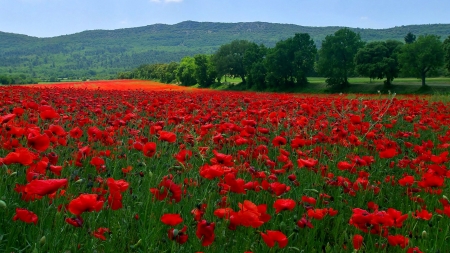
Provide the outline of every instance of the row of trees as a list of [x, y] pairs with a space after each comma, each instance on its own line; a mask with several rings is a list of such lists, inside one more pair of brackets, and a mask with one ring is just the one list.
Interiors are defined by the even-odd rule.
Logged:
[[297, 34], [293, 37], [276, 43], [275, 47], [271, 48], [244, 40], [237, 40], [221, 46], [213, 55], [199, 54], [193, 57], [184, 57], [180, 63], [158, 64], [143, 65], [130, 72], [119, 73], [118, 78], [155, 79], [167, 83], [176, 82], [185, 86], [197, 84], [202, 87], [208, 87], [216, 82], [220, 83], [224, 76], [239, 77], [248, 89], [265, 90], [284, 90], [290, 87], [307, 84], [307, 76], [318, 75], [325, 77], [328, 85], [340, 88], [344, 88], [349, 85], [348, 78], [352, 76], [363, 76], [375, 79], [384, 79], [387, 87], [391, 86], [393, 81], [399, 74], [421, 78], [424, 86], [427, 75], [440, 68], [444, 65], [450, 72], [450, 36], [442, 43], [439, 37], [434, 35], [427, 35], [416, 38], [411, 32], [405, 36], [405, 43], [398, 41], [391, 40], [366, 43], [361, 40], [360, 36], [349, 29], [344, 28], [325, 38], [322, 42], [322, 46], [319, 51], [309, 34]]

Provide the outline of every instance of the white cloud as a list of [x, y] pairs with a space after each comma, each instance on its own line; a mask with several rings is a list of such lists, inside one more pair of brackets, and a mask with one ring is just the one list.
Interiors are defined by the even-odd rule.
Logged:
[[170, 3], [172, 2], [176, 3], [184, 1], [182, 0], [150, 0], [151, 2], [160, 3], [164, 3], [162, 2], [166, 3]]
[[363, 16], [359, 18], [362, 20], [367, 20], [370, 18], [366, 16]]

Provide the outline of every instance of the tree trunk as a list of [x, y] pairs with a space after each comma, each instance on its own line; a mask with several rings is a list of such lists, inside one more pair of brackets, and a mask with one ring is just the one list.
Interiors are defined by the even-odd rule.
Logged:
[[426, 76], [426, 72], [422, 72], [421, 77], [422, 83], [422, 87], [426, 86], [425, 80]]

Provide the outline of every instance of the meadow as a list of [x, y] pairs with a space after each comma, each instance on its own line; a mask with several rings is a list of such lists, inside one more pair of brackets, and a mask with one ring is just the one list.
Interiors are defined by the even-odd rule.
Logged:
[[446, 94], [440, 97], [394, 94], [350, 95], [299, 94], [223, 91], [190, 88], [145, 81], [117, 80], [0, 87], [0, 252], [308, 252], [449, 252], [450, 238], [450, 214], [449, 187], [450, 107]]

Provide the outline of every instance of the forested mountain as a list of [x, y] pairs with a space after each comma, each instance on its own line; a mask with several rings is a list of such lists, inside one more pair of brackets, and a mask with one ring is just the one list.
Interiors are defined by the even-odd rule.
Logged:
[[[173, 25], [156, 24], [142, 27], [112, 30], [92, 30], [79, 33], [48, 38], [41, 38], [9, 33], [0, 32], [0, 74], [22, 74], [38, 78], [63, 77], [75, 78], [88, 77], [106, 78], [116, 76], [117, 72], [131, 69], [143, 64], [161, 62], [179, 61], [183, 56], [190, 56], [200, 53], [208, 54], [213, 53], [222, 45], [237, 39], [247, 40], [270, 47], [274, 46], [276, 42], [291, 37], [296, 33], [308, 33], [315, 42], [318, 47], [326, 36], [333, 33], [343, 27], [311, 27], [288, 24], [281, 24], [258, 22], [236, 23], [222, 23], [186, 21]], [[434, 24], [430, 25], [414, 25], [397, 27], [386, 29], [371, 29], [351, 28], [355, 32], [359, 33], [364, 41], [371, 41], [391, 39], [402, 40], [407, 33], [411, 32], [416, 35], [432, 34], [440, 36], [443, 41], [450, 33], [450, 24]]]

